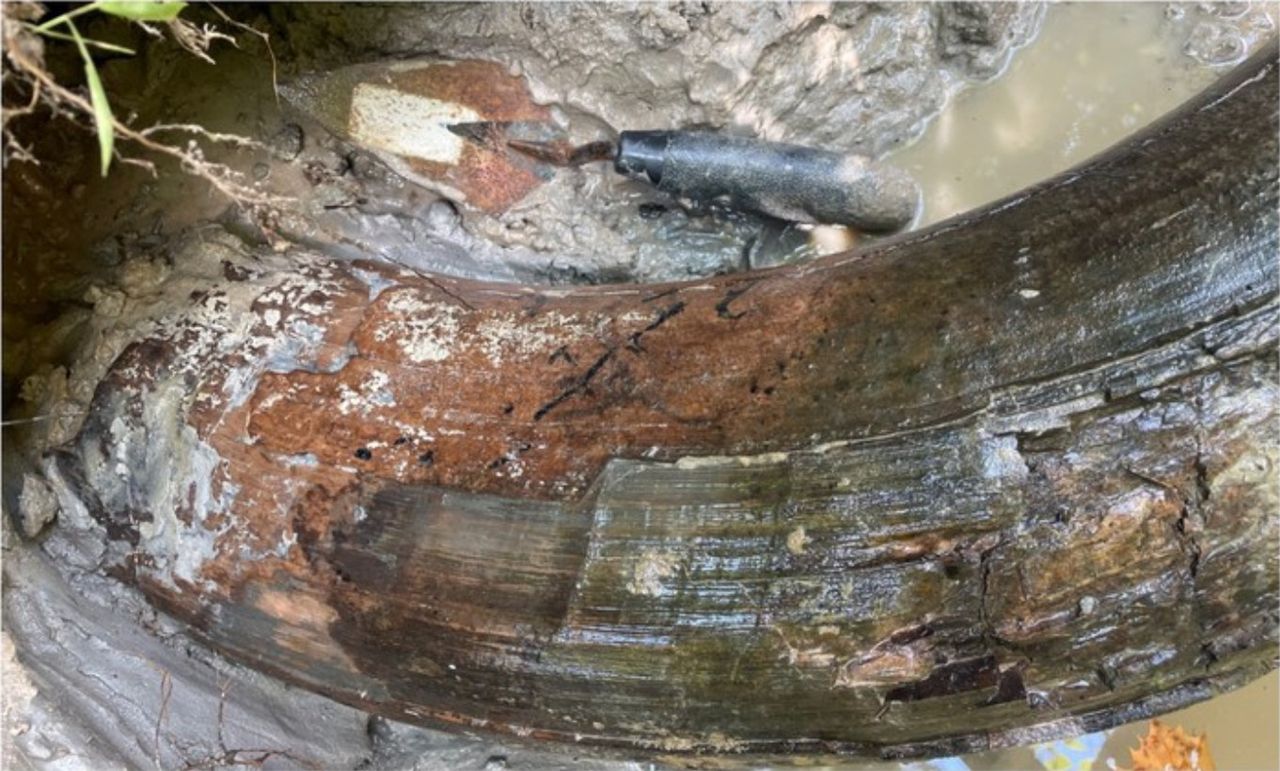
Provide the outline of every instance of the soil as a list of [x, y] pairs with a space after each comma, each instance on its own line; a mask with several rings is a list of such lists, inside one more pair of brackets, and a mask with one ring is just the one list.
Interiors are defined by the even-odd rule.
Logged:
[[[429, 56], [495, 59], [526, 79], [536, 102], [549, 106], [555, 123], [575, 142], [609, 138], [621, 130], [706, 128], [878, 157], [919, 135], [927, 121], [966, 83], [998, 74], [1016, 47], [1034, 36], [1044, 13], [1041, 5], [990, 5], [674, 4], [555, 5], [516, 3], [491, 5], [434, 6], [429, 14], [408, 6], [362, 6], [349, 11], [317, 5], [277, 6], [272, 17], [302, 69], [322, 72], [353, 62]], [[464, 232], [515, 252], [505, 261], [533, 263], [544, 280], [662, 281], [735, 270], [812, 253], [807, 235], [779, 222], [743, 214], [692, 212], [644, 185], [619, 178], [606, 164], [563, 171], [499, 217], [470, 212], [460, 222]], [[313, 115], [326, 106], [303, 102], [299, 107]]]

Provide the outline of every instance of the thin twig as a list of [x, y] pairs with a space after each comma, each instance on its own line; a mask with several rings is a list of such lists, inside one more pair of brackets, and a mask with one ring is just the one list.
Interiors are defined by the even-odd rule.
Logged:
[[248, 32], [257, 36], [264, 42], [268, 52], [272, 67], [272, 87], [277, 106], [279, 106], [280, 102], [277, 73], [277, 60], [272, 47], [269, 34], [244, 23], [233, 19], [215, 4], [211, 2], [206, 4], [225, 21], [235, 27]]
[[40, 83], [37, 81], [26, 81], [32, 86], [32, 92], [30, 100], [26, 106], [18, 108], [12, 108], [3, 110], [3, 116], [0, 120], [6, 126], [11, 119], [34, 113], [39, 102], [42, 92]]
[[117, 149], [114, 155], [120, 163], [139, 167], [148, 172], [153, 179], [158, 177], [158, 171], [154, 163], [148, 160], [125, 156]]
[[139, 131], [140, 135], [149, 137], [162, 132], [180, 132], [193, 133], [204, 137], [212, 141], [250, 149], [269, 150], [263, 143], [240, 135], [213, 132], [197, 124], [157, 124]]
[[[277, 205], [287, 202], [287, 198], [261, 191], [237, 181], [241, 174], [225, 165], [205, 160], [199, 153], [198, 147], [191, 145], [185, 150], [156, 141], [123, 123], [112, 115], [112, 125], [117, 135], [140, 145], [149, 150], [176, 159], [183, 169], [203, 178], [225, 196], [242, 205]], [[93, 106], [82, 97], [57, 83], [45, 69], [31, 60], [16, 47], [10, 47], [6, 53], [10, 59], [30, 77], [41, 83], [47, 91], [58, 99], [74, 106], [87, 115], [94, 115]]]
[[[3, 134], [7, 151], [3, 163], [7, 166], [8, 162], [12, 161], [32, 163], [39, 166], [40, 162], [28, 147], [23, 146], [8, 127], [3, 127]], [[12, 424], [10, 422], [0, 421], [0, 426]]]
[[201, 27], [180, 18], [174, 18], [167, 23], [174, 40], [185, 50], [202, 60], [210, 64], [216, 63], [212, 57], [208, 54], [208, 50], [214, 41], [220, 39], [229, 41], [232, 45], [236, 45], [234, 38], [219, 31], [207, 24]]

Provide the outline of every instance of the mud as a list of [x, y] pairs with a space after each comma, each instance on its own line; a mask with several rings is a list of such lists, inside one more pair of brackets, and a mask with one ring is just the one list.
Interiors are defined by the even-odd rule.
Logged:
[[[458, 59], [493, 58], [527, 79], [536, 101], [549, 106], [557, 126], [576, 142], [607, 138], [624, 129], [709, 128], [877, 157], [919, 135], [927, 119], [967, 82], [996, 75], [1016, 47], [1033, 37], [1044, 13], [1041, 5], [1003, 5], [677, 4], [515, 4], [434, 6], [428, 14], [410, 6], [366, 6], [340, 10], [317, 5], [279, 6], [272, 13], [303, 69], [324, 71], [358, 60], [432, 55]], [[587, 279], [660, 281], [734, 270], [805, 256], [813, 250], [803, 231], [751, 215], [691, 212], [647, 186], [617, 177], [606, 165], [562, 171], [511, 209], [496, 217], [474, 214], [461, 223], [466, 232], [498, 245], [549, 255]], [[324, 106], [302, 101], [302, 108], [321, 112]]]
[[[96, 147], [81, 129], [56, 120], [33, 137], [36, 154], [60, 160], [39, 168], [19, 163], [6, 170], [4, 385], [8, 418], [39, 421], [9, 430], [23, 447], [44, 447], [66, 439], [77, 417], [39, 409], [66, 396], [81, 410], [89, 397], [75, 371], [97, 355], [84, 327], [93, 314], [112, 315], [136, 286], [120, 286], [121, 263], [171, 266], [173, 237], [216, 220], [255, 244], [294, 242], [344, 260], [371, 257], [417, 270], [526, 283], [598, 283], [676, 279], [769, 265], [848, 247], [850, 234], [840, 229], [807, 230], [730, 212], [690, 213], [606, 169], [566, 171], [530, 199], [501, 218], [465, 218], [458, 208], [397, 176], [365, 149], [350, 144], [279, 100], [272, 87], [271, 52], [250, 34], [216, 50], [216, 72], [171, 44], [150, 45], [138, 30], [90, 22], [85, 33], [146, 51], [142, 56], [104, 59], [99, 66], [116, 110], [141, 126], [163, 121], [196, 124], [257, 139], [266, 147], [248, 152], [208, 146], [206, 155], [258, 180], [264, 190], [290, 198], [265, 226], [167, 163], [155, 179], [136, 167], [117, 164], [106, 180], [94, 173]], [[1038, 6], [859, 6], [803, 5], [557, 6], [492, 4], [412, 6], [270, 6], [270, 18], [250, 14], [243, 20], [271, 30], [280, 79], [360, 60], [407, 56], [485, 56], [517, 69], [575, 137], [585, 140], [613, 128], [720, 126], [773, 138], [835, 146], [876, 155], [916, 134], [963, 81], [994, 75], [1041, 21]], [[779, 68], [808, 73], [821, 66], [831, 70], [798, 92], [789, 86], [765, 89], [758, 82]], [[51, 66], [58, 72], [76, 72], [74, 53], [51, 47]], [[837, 103], [846, 124], [818, 120]], [[13, 401], [33, 374], [25, 400]], [[630, 51], [625, 62], [614, 63], [616, 50]], [[35, 391], [68, 388], [65, 396]]]
[[86, 533], [65, 529], [51, 535], [39, 549], [17, 548], [10, 537], [5, 547], [6, 579], [4, 655], [5, 677], [4, 753], [7, 767], [91, 771], [134, 768], [352, 768], [421, 770], [515, 768], [640, 771], [641, 764], [569, 757], [565, 755], [396, 724], [274, 680], [208, 652], [174, 623], [108, 578], [92, 573], [98, 558]]

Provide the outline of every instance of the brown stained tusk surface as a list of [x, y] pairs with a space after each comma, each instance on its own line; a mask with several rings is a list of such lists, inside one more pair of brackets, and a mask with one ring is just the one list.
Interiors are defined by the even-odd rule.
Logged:
[[111, 367], [81, 437], [52, 464], [114, 540], [122, 573], [219, 650], [287, 680], [397, 719], [500, 731], [533, 738], [662, 751], [949, 753], [1088, 731], [1194, 702], [1274, 667], [1277, 637], [1277, 266], [1277, 56], [1274, 44], [1183, 110], [1094, 161], [981, 211], [864, 251], [796, 266], [682, 284], [559, 289], [486, 284], [413, 274], [377, 264], [234, 254], [205, 293], [159, 316]]

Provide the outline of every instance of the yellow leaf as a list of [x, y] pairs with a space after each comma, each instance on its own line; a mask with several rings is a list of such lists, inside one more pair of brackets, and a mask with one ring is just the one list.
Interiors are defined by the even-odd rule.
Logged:
[[1043, 766], [1049, 771], [1065, 771], [1071, 767], [1071, 761], [1063, 755], [1055, 753]]
[[1130, 751], [1134, 771], [1216, 771], [1216, 767], [1208, 751], [1207, 740], [1204, 735], [1195, 736], [1187, 734], [1182, 727], [1171, 728], [1154, 719], [1150, 724], [1148, 734], [1140, 740], [1139, 747]]

